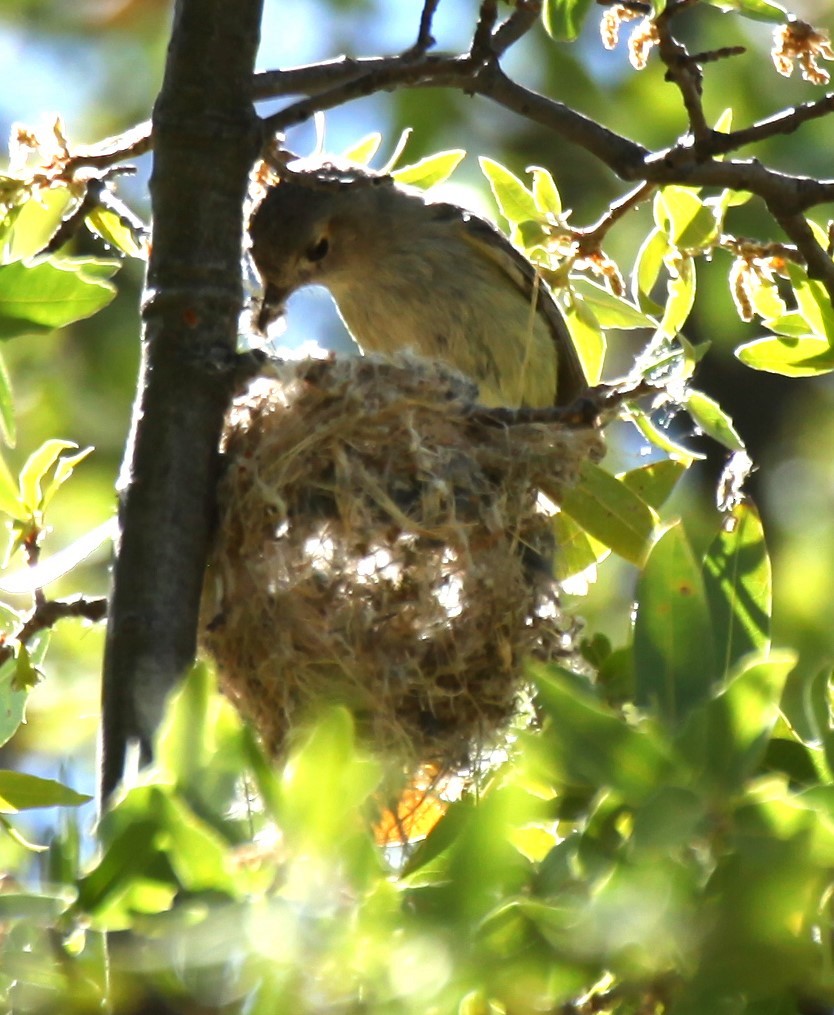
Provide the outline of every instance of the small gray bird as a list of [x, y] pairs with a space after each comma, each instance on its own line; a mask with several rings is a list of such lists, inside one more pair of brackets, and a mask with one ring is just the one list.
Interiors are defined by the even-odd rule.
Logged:
[[363, 351], [386, 353], [405, 350], [446, 363], [478, 384], [480, 401], [489, 406], [536, 407], [570, 404], [588, 385], [560, 309], [528, 260], [490, 223], [452, 204], [429, 202], [421, 192], [397, 185], [390, 177], [326, 167], [295, 172], [268, 189], [249, 224], [252, 257], [266, 288], [258, 323], [262, 329], [282, 314], [287, 297], [304, 286], [321, 285], [329, 290], [350, 333]]

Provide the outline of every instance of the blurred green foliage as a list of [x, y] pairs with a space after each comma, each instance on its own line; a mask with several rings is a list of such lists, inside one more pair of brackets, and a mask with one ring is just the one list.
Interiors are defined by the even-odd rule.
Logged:
[[[556, 288], [590, 375], [636, 372], [680, 384], [681, 428], [632, 405], [630, 434], [613, 443], [611, 467], [590, 468], [556, 520], [563, 576], [601, 577], [576, 604], [587, 621], [582, 652], [595, 677], [559, 668], [531, 668], [538, 718], [415, 845], [380, 847], [373, 834], [387, 765], [356, 741], [350, 715], [334, 708], [298, 735], [286, 763], [273, 767], [202, 665], [194, 669], [159, 732], [156, 760], [102, 820], [94, 854], [84, 800], [67, 782], [89, 789], [101, 635], [66, 620], [24, 644], [14, 640], [32, 600], [9, 592], [0, 616], [0, 743], [5, 755], [0, 773], [0, 989], [11, 1012], [58, 1012], [122, 1011], [531, 1013], [535, 1011], [777, 1015], [834, 1008], [830, 891], [834, 864], [834, 744], [830, 663], [832, 423], [832, 310], [823, 290], [799, 268], [761, 263], [750, 271], [717, 242], [723, 233], [780, 240], [756, 201], [671, 186], [621, 220], [606, 237], [604, 271], [575, 264], [553, 240], [566, 225], [593, 224], [622, 190], [588, 155], [495, 108], [475, 117], [468, 96], [415, 89], [329, 116], [328, 131], [356, 159], [372, 159], [383, 135], [414, 126], [403, 182], [429, 186], [447, 177], [462, 150], [483, 151], [482, 171], [511, 232]], [[18, 165], [2, 175], [0, 428], [8, 446], [0, 474], [0, 505], [10, 529], [5, 588], [26, 588], [22, 573], [48, 568], [53, 547], [70, 544], [109, 517], [137, 367], [142, 242], [117, 215], [96, 209], [61, 253], [34, 260], [77, 197], [60, 186], [21, 187], [27, 172]], [[17, 0], [0, 11], [0, 33], [39, 42], [48, 80], [48, 51], [95, 58], [94, 91], [76, 98], [68, 134], [90, 140], [148, 115], [161, 73], [168, 3], [70, 4]], [[635, 74], [623, 52], [602, 53], [587, 3], [545, 3], [546, 32], [534, 33], [506, 59], [511, 74], [648, 146], [668, 146], [686, 127], [679, 96], [654, 64]], [[710, 122], [746, 124], [813, 96], [809, 85], [775, 77], [767, 55], [770, 31], [755, 20], [782, 16], [763, 0], [695, 6], [678, 24], [692, 51], [744, 43], [749, 53], [707, 67], [704, 100]], [[366, 56], [388, 32], [411, 43], [420, 6], [366, 2], [298, 5], [305, 45], [330, 56], [337, 45]], [[832, 126], [824, 119], [758, 146], [755, 155], [788, 171], [826, 175]], [[80, 563], [77, 546], [50, 570], [49, 595], [103, 592], [105, 567]], [[464, 44], [455, 34], [476, 15], [470, 0], [447, 0], [434, 26], [440, 47]], [[754, 484], [763, 517], [741, 496], [745, 448], [759, 468]], [[710, 506], [716, 475], [731, 453], [739, 474], [725, 474], [725, 514]], [[264, 38], [265, 65], [294, 63], [273, 38]], [[454, 177], [484, 190], [475, 159], [468, 158]], [[142, 176], [118, 190], [145, 213]], [[55, 830], [21, 818], [61, 806]], [[78, 761], [66, 774], [53, 771], [55, 757]], [[70, 101], [56, 86], [52, 106]]]

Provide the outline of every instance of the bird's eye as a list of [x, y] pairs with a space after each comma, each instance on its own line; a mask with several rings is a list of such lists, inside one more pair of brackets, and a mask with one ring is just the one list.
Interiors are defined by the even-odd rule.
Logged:
[[306, 253], [306, 258], [311, 262], [317, 262], [323, 259], [327, 254], [329, 250], [329, 241], [328, 237], [324, 236], [308, 249]]

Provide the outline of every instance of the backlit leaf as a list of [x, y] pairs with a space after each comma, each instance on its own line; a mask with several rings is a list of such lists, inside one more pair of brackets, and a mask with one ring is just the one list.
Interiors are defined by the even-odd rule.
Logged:
[[593, 0], [545, 0], [542, 11], [542, 17], [544, 26], [549, 35], [556, 40], [573, 40], [579, 35], [587, 15], [593, 4]]
[[112, 301], [116, 291], [110, 282], [92, 277], [92, 271], [86, 273], [71, 261], [57, 263], [45, 261], [34, 265], [17, 262], [0, 266], [0, 339], [8, 339], [27, 334], [45, 334], [78, 320], [90, 316]]
[[707, 551], [703, 567], [704, 581], [712, 620], [719, 665], [726, 672], [744, 656], [754, 651], [765, 652], [770, 643], [770, 622], [772, 603], [772, 576], [761, 520], [752, 504], [740, 503], [726, 516], [718, 533]]
[[592, 536], [632, 563], [641, 564], [647, 553], [654, 533], [655, 519], [653, 512], [644, 501], [618, 479], [596, 465], [587, 461], [583, 463], [579, 485], [565, 492], [561, 508]]
[[673, 724], [682, 721], [691, 710], [707, 698], [716, 679], [713, 630], [701, 571], [681, 526], [678, 522], [669, 528], [654, 545], [638, 582], [634, 642], [636, 700], [639, 705], [651, 709]]
[[619, 476], [621, 482], [651, 507], [658, 510], [670, 495], [682, 475], [686, 472], [687, 466], [682, 462], [669, 459], [665, 459], [629, 471]]
[[482, 171], [486, 177], [501, 213], [513, 226], [528, 220], [537, 221], [541, 216], [532, 192], [509, 170], [499, 163], [482, 155], [479, 160]]
[[731, 451], [744, 451], [744, 445], [736, 431], [730, 418], [714, 399], [697, 390], [689, 390], [683, 404], [692, 417], [697, 426], [705, 433]]
[[558, 218], [562, 211], [562, 202], [557, 186], [551, 174], [547, 169], [537, 166], [527, 167], [533, 178], [532, 191], [535, 203], [539, 211], [545, 214], [549, 213]]
[[382, 141], [382, 134], [378, 132], [372, 132], [367, 135], [346, 149], [342, 154], [342, 158], [346, 161], [361, 165], [368, 165], [379, 148]]
[[14, 771], [0, 770], [0, 812], [13, 813], [23, 810], [46, 807], [67, 806], [77, 806], [93, 799], [88, 795], [82, 794], [56, 781]]
[[752, 368], [791, 377], [802, 377], [815, 376], [827, 373], [834, 369], [834, 355], [827, 339], [809, 336], [802, 338], [764, 338], [741, 345], [735, 351], [739, 360]]
[[432, 155], [417, 162], [393, 171], [391, 175], [401, 184], [411, 185], [423, 189], [427, 189], [444, 182], [449, 178], [466, 154], [465, 149], [453, 149]]

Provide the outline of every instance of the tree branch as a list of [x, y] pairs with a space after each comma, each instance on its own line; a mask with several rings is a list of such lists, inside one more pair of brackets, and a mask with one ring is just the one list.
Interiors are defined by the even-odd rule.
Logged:
[[441, 0], [424, 0], [424, 3], [419, 25], [417, 38], [410, 52], [414, 56], [422, 55], [436, 43], [431, 33], [433, 17]]
[[[814, 277], [825, 278], [829, 271], [807, 229], [800, 229], [796, 215], [814, 206], [834, 200], [834, 182], [780, 173], [754, 160], [715, 160], [748, 144], [798, 129], [802, 124], [834, 111], [834, 94], [780, 114], [750, 127], [728, 133], [715, 132], [706, 125], [701, 105], [699, 62], [735, 54], [732, 48], [692, 56], [671, 35], [663, 18], [660, 35], [661, 55], [684, 98], [692, 135], [663, 152], [653, 152], [557, 101], [542, 96], [507, 77], [496, 58], [531, 28], [540, 12], [541, 0], [517, 0], [513, 13], [496, 28], [497, 7], [490, 1], [483, 4], [469, 54], [426, 54], [432, 17], [440, 1], [424, 0], [417, 45], [399, 56], [356, 59], [344, 57], [325, 63], [259, 74], [254, 79], [253, 98], [262, 99], [290, 95], [304, 96], [263, 120], [264, 134], [281, 133], [321, 112], [373, 93], [403, 87], [449, 87], [480, 95], [542, 126], [593, 155], [622, 180], [653, 186], [674, 184], [747, 190], [763, 199], [778, 221], [788, 226]], [[142, 124], [119, 146], [120, 138], [72, 154], [71, 165], [106, 165], [146, 149], [151, 142]], [[668, 8], [670, 17], [687, 3]]]
[[115, 564], [104, 661], [101, 796], [105, 803], [122, 777], [128, 743], [137, 741], [143, 762], [150, 759], [152, 739], [168, 693], [188, 668], [194, 657], [200, 596], [210, 533], [221, 424], [234, 382], [235, 346], [242, 301], [240, 262], [242, 243], [242, 208], [250, 168], [262, 141], [252, 102], [252, 78], [263, 0], [178, 0], [162, 88], [152, 116], [155, 157], [151, 184], [154, 230], [143, 313], [143, 363], [130, 443], [123, 472], [122, 534]]
[[89, 599], [80, 595], [68, 599], [44, 600], [37, 604], [22, 626], [10, 639], [0, 645], [0, 666], [15, 655], [15, 643], [26, 645], [36, 635], [42, 631], [50, 629], [61, 619], [84, 619], [94, 623], [104, 619], [107, 612], [107, 601], [102, 598]]
[[667, 8], [654, 22], [658, 37], [658, 49], [660, 57], [667, 69], [665, 79], [675, 84], [679, 91], [686, 111], [690, 130], [696, 141], [710, 133], [703, 110], [702, 91], [702, 71], [698, 64], [689, 54], [685, 46], [672, 35], [670, 19], [678, 9], [675, 5]]
[[739, 150], [746, 145], [758, 142], [780, 134], [789, 134], [794, 132], [803, 124], [834, 112], [834, 92], [814, 102], [809, 102], [777, 114], [749, 127], [726, 133], [714, 132], [708, 143], [710, 155], [717, 155]]
[[770, 212], [788, 236], [792, 239], [805, 262], [809, 277], [819, 280], [825, 287], [834, 306], [834, 262], [829, 254], [818, 242], [805, 218], [800, 213], [784, 214], [778, 206], [769, 205]]

